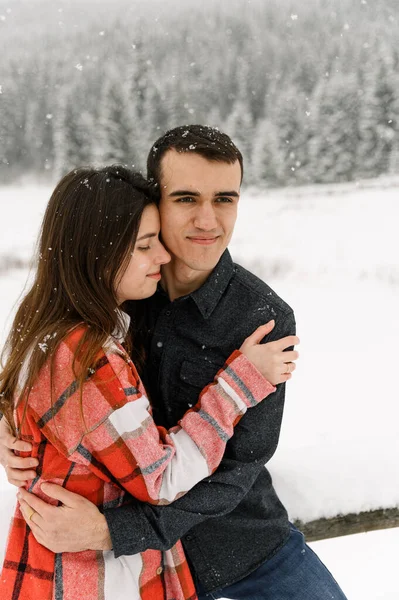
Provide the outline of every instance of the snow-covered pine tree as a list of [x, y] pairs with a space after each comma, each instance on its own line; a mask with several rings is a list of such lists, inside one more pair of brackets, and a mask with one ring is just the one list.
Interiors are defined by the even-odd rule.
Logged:
[[274, 124], [271, 120], [264, 118], [257, 125], [252, 152], [252, 180], [247, 182], [247, 184], [253, 184], [260, 187], [267, 186], [277, 186], [283, 184], [284, 159], [281, 152], [279, 134]]
[[399, 126], [399, 89], [398, 78], [390, 57], [381, 50], [374, 58], [373, 62], [365, 65], [362, 71], [362, 100], [359, 117], [359, 129], [360, 133], [357, 151], [357, 172], [360, 177], [368, 177], [377, 176], [390, 170], [391, 154], [395, 143], [395, 139]]
[[326, 183], [348, 181], [354, 177], [356, 172], [356, 154], [358, 139], [358, 115], [359, 107], [358, 84], [355, 76], [338, 73], [332, 77], [321, 82], [317, 87], [311, 99], [312, 132], [309, 144], [309, 170], [313, 181]]

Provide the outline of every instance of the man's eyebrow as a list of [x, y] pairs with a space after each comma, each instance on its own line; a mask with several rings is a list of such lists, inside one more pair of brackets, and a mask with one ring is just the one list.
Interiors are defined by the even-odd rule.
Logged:
[[145, 239], [149, 238], [156, 237], [157, 234], [155, 233], [148, 233], [141, 236], [136, 240], [137, 242], [142, 240]]
[[236, 191], [222, 191], [224, 192], [219, 192], [215, 193], [215, 196], [219, 197], [220, 196], [224, 196], [239, 197], [239, 193]]
[[[193, 191], [187, 190], [177, 190], [170, 193], [168, 197], [172, 197], [189, 196], [198, 197], [201, 195], [200, 192]], [[225, 191], [217, 192], [213, 195], [216, 197], [227, 196], [235, 197], [239, 197], [239, 193], [238, 192], [234, 190], [235, 191]]]
[[193, 196], [197, 197], [200, 196], [200, 193], [195, 191], [189, 190], [178, 190], [171, 192], [169, 195], [169, 197], [185, 196]]

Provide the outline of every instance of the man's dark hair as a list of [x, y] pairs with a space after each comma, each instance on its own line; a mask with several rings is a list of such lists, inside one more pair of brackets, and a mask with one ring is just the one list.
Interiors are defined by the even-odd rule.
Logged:
[[161, 162], [162, 158], [168, 150], [173, 149], [179, 152], [192, 152], [197, 154], [210, 161], [217, 161], [232, 164], [238, 160], [241, 168], [241, 179], [243, 175], [243, 158], [241, 153], [227, 134], [223, 133], [216, 128], [200, 125], [187, 125], [177, 127], [168, 131], [154, 143], [149, 153], [147, 160], [147, 177], [149, 181], [156, 184], [160, 184], [161, 170]]

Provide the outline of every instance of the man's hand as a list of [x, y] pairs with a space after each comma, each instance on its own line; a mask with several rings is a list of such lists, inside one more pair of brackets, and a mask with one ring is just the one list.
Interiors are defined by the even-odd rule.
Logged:
[[263, 344], [260, 343], [263, 338], [271, 332], [275, 324], [274, 319], [266, 324], [259, 327], [248, 337], [245, 340], [240, 349], [240, 350], [257, 368], [268, 381], [274, 385], [288, 381], [292, 376], [292, 372], [296, 369], [295, 361], [299, 356], [298, 351], [283, 351], [287, 348], [297, 345], [301, 342], [297, 336], [288, 336], [281, 339]]
[[34, 468], [38, 465], [38, 459], [29, 457], [25, 458], [16, 456], [14, 451], [26, 452], [30, 452], [32, 448], [31, 444], [16, 439], [12, 433], [11, 429], [7, 421], [4, 416], [0, 422], [0, 463], [5, 469], [7, 478], [9, 483], [18, 487], [26, 484], [28, 480], [34, 479], [36, 475]]
[[47, 483], [42, 483], [41, 488], [46, 495], [62, 502], [61, 507], [48, 504], [41, 499], [21, 488], [18, 493], [18, 498], [22, 514], [37, 541], [44, 546], [55, 553], [64, 552], [77, 552], [87, 550], [112, 550], [112, 544], [106, 520], [95, 505], [85, 498], [69, 491], [55, 484]]

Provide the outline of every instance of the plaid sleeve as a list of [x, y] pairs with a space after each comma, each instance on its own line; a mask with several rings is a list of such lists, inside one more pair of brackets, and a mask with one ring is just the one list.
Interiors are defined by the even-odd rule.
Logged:
[[80, 404], [80, 391], [74, 383], [68, 385], [55, 402], [52, 417], [40, 422], [43, 432], [58, 449], [72, 461], [85, 464], [101, 478], [117, 483], [139, 500], [156, 504], [168, 504], [186, 492], [216, 469], [222, 459], [227, 442], [233, 434], [235, 425], [250, 406], [254, 406], [275, 389], [242, 354], [236, 351], [217, 375], [214, 382], [204, 389], [197, 404], [185, 414], [179, 424], [168, 431], [161, 427], [156, 426], [152, 418], [150, 404], [132, 363], [118, 353], [107, 353], [99, 360], [97, 369], [83, 386]]

